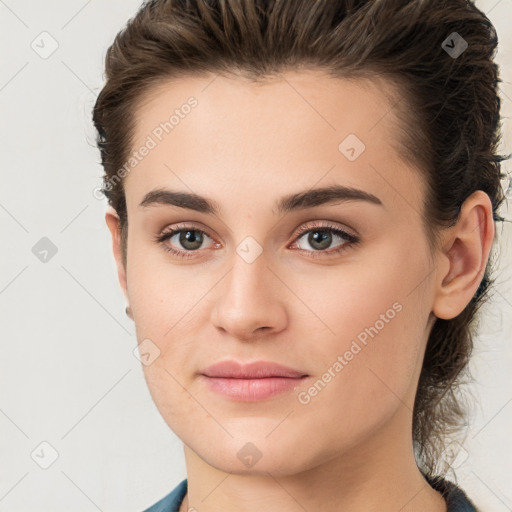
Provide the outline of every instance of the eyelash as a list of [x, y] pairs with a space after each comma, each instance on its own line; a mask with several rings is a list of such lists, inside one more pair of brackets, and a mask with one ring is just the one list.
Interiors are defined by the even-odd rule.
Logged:
[[[313, 251], [302, 249], [296, 249], [302, 253], [308, 253], [311, 257], [316, 258], [323, 257], [322, 254], [340, 254], [352, 246], [356, 245], [360, 242], [359, 238], [337, 227], [330, 225], [323, 225], [319, 226], [305, 226], [300, 228], [294, 239], [294, 244], [305, 234], [311, 232], [319, 231], [332, 233], [345, 239], [347, 241], [332, 251], [322, 250]], [[200, 250], [186, 251], [179, 251], [164, 243], [178, 233], [185, 231], [191, 231], [201, 233], [213, 239], [204, 231], [192, 226], [182, 225], [178, 225], [171, 230], [160, 234], [155, 237], [156, 242], [162, 244], [164, 250], [179, 258], [187, 259], [195, 256]]]

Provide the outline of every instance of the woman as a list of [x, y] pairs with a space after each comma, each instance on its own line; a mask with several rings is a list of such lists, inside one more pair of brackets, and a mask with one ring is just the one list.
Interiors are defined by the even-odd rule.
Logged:
[[105, 217], [111, 233], [119, 280], [129, 305], [126, 312], [134, 321], [147, 385], [163, 418], [184, 444], [187, 478], [147, 511], [341, 511], [476, 511], [466, 492], [446, 479], [450, 461], [444, 448], [466, 417], [456, 388], [471, 354], [474, 316], [491, 283], [490, 255], [503, 192], [500, 185], [498, 69], [492, 58], [498, 41], [492, 23], [469, 1], [243, 0], [154, 0], [145, 3], [107, 51], [105, 84], [93, 112], [104, 169], [104, 192], [111, 206]]

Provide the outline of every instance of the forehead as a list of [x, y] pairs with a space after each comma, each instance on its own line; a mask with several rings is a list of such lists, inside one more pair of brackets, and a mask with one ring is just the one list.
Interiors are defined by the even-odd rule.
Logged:
[[130, 168], [126, 178], [127, 203], [133, 208], [150, 189], [167, 185], [173, 188], [192, 188], [198, 193], [216, 190], [234, 193], [272, 191], [290, 192], [295, 188], [311, 187], [324, 179], [326, 184], [338, 183], [390, 195], [407, 195], [412, 204], [420, 204], [422, 193], [419, 173], [402, 159], [398, 151], [398, 130], [393, 104], [397, 91], [382, 79], [366, 80], [335, 79], [314, 71], [294, 71], [256, 83], [240, 77], [208, 76], [187, 76], [159, 83], [145, 95], [135, 109], [135, 129], [132, 140], [132, 151], [137, 152], [145, 146], [150, 147]]
[[[193, 124], [194, 133], [199, 137], [204, 135], [208, 141], [217, 135], [228, 145], [230, 141], [229, 136], [238, 135], [238, 140], [244, 136], [257, 136], [270, 144], [276, 134], [281, 136], [288, 132], [292, 137], [311, 136], [314, 130], [320, 136], [328, 136], [328, 131], [339, 137], [345, 133], [354, 133], [364, 140], [366, 135], [378, 140], [385, 133], [389, 142], [390, 128], [394, 127], [396, 122], [392, 104], [399, 94], [390, 83], [379, 77], [372, 79], [346, 79], [332, 78], [318, 71], [292, 71], [256, 81], [237, 76], [229, 77], [211, 74], [204, 76], [189, 75], [166, 81], [161, 80], [146, 92], [135, 107], [136, 129], [134, 135], [134, 142], [142, 142], [145, 136], [158, 130], [159, 126], [171, 120], [173, 135], [187, 131], [187, 125]], [[180, 122], [188, 117], [192, 118], [191, 122]], [[196, 104], [192, 109], [187, 106], [192, 102]], [[297, 120], [307, 123], [297, 125]]]

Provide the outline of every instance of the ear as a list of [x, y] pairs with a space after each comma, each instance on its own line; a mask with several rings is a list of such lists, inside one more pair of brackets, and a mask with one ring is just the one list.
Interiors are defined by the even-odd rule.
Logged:
[[492, 210], [492, 204], [489, 197], [485, 192], [478, 190], [466, 199], [462, 207], [459, 220], [456, 225], [446, 230], [439, 259], [436, 291], [433, 309], [435, 316], [442, 319], [452, 319], [462, 312], [476, 292], [484, 274], [494, 237], [494, 224]]
[[127, 287], [126, 270], [122, 258], [120, 228], [120, 220], [115, 210], [109, 206], [105, 216], [106, 222], [112, 237], [112, 247], [117, 269], [119, 283], [125, 296], [127, 302], [129, 302]]

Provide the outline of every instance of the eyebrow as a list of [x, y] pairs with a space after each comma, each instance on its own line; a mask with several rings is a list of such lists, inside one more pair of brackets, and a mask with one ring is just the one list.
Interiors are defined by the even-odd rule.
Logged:
[[[308, 190], [292, 194], [281, 198], [277, 203], [277, 213], [281, 214], [342, 201], [363, 201], [382, 206], [382, 201], [374, 195], [360, 189], [338, 185], [334, 185], [326, 187]], [[169, 205], [192, 210], [202, 213], [218, 216], [222, 208], [217, 202], [193, 193], [174, 191], [167, 189], [158, 188], [147, 193], [139, 205], [145, 208], [160, 205]]]

